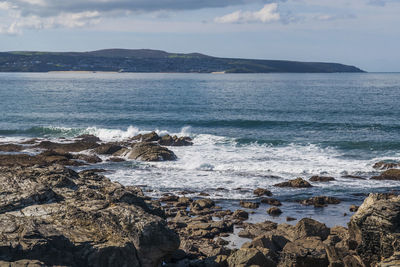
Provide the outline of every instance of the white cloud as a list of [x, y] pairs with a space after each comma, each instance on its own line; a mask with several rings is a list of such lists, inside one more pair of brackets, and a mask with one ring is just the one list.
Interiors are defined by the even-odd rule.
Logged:
[[270, 4], [266, 4], [261, 10], [253, 12], [249, 11], [244, 11], [244, 12], [240, 10], [220, 17], [215, 18], [215, 22], [220, 23], [257, 23], [255, 22], [263, 23], [267, 23], [279, 21], [281, 17], [278, 11], [278, 3], [272, 3]]

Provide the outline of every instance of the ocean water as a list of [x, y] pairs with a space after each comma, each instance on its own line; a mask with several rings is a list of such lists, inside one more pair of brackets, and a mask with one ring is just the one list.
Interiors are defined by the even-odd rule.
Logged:
[[[283, 222], [286, 215], [299, 218], [310, 216], [325, 222], [329, 225], [346, 223], [350, 216], [343, 216], [350, 204], [360, 204], [367, 193], [400, 190], [400, 183], [391, 181], [375, 181], [367, 179], [379, 173], [371, 167], [379, 160], [400, 160], [400, 74], [226, 74], [222, 75], [202, 74], [130, 74], [92, 73], [0, 73], [0, 142], [16, 142], [34, 137], [53, 139], [61, 137], [71, 138], [84, 133], [95, 134], [104, 141], [123, 140], [138, 134], [155, 130], [161, 135], [168, 133], [192, 137], [195, 144], [191, 147], [172, 147], [179, 160], [172, 162], [147, 163], [135, 161], [117, 163], [100, 163], [96, 167], [110, 169], [106, 176], [125, 185], [141, 185], [150, 196], [156, 197], [166, 192], [192, 191], [191, 197], [205, 191], [225, 207], [237, 208], [240, 199], [255, 199], [251, 191], [258, 187], [269, 188], [284, 204], [281, 208], [285, 214], [274, 219], [266, 214], [267, 205], [262, 205], [249, 220], [256, 221], [269, 219]], [[329, 183], [315, 183], [313, 189], [290, 189], [274, 188], [273, 184], [298, 177], [308, 179], [314, 175], [334, 176], [337, 180]], [[294, 201], [317, 195], [328, 195], [340, 198], [343, 203], [323, 208], [303, 207]], [[345, 178], [346, 174], [363, 177], [367, 180]]]

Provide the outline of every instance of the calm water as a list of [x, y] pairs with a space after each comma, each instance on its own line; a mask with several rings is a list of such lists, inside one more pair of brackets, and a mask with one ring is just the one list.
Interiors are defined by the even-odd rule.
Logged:
[[[397, 188], [399, 183], [342, 178], [348, 174], [369, 177], [375, 174], [372, 164], [383, 159], [400, 160], [400, 74], [248, 74], [221, 75], [199, 74], [76, 74], [57, 73], [47, 74], [2, 74], [0, 76], [0, 142], [36, 137], [54, 138], [61, 137], [73, 137], [83, 133], [95, 134], [105, 141], [120, 140], [146, 131], [157, 130], [160, 134], [173, 133], [192, 136], [196, 145], [192, 147], [172, 148], [179, 158], [177, 162], [145, 163], [130, 161], [111, 165], [103, 164], [99, 166], [112, 170], [107, 176], [124, 184], [144, 185], [154, 190], [153, 195], [184, 190], [205, 191], [225, 205], [236, 205], [238, 199], [253, 199], [251, 190], [257, 187], [270, 187], [276, 197], [286, 202], [287, 215], [312, 216], [330, 223], [343, 223], [343, 212], [352, 203], [359, 203], [363, 200], [358, 194]], [[317, 174], [333, 176], [338, 180], [324, 184], [317, 184], [314, 189], [298, 190], [274, 189], [271, 185], [284, 180], [299, 177], [307, 178]], [[304, 207], [290, 201], [301, 198], [322, 194], [336, 196], [344, 200], [343, 205], [322, 209]], [[266, 206], [262, 206], [254, 218], [264, 218]], [[239, 187], [245, 190], [234, 190]]]

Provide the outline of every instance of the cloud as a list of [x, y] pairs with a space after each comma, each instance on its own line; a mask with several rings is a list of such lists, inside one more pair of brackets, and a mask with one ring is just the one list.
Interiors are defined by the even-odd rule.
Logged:
[[263, 23], [268, 23], [278, 21], [282, 18], [281, 17], [277, 10], [279, 5], [276, 3], [272, 3], [270, 4], [266, 4], [261, 10], [253, 12], [249, 11], [244, 11], [244, 12], [240, 10], [223, 16], [215, 18], [215, 22], [220, 23], [258, 23], [256, 22]]

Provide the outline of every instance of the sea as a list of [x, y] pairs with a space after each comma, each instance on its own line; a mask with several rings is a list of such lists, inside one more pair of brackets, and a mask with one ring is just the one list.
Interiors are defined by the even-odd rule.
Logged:
[[[158, 197], [166, 193], [190, 192], [189, 197], [198, 197], [198, 193], [206, 193], [223, 208], [238, 209], [240, 200], [260, 201], [252, 192], [257, 188], [268, 188], [281, 203], [282, 216], [272, 217], [267, 214], [268, 205], [263, 204], [251, 214], [249, 221], [254, 222], [269, 220], [285, 223], [287, 215], [296, 218], [311, 217], [329, 225], [345, 225], [350, 219], [349, 207], [353, 204], [359, 205], [370, 192], [387, 192], [400, 189], [400, 182], [369, 180], [373, 176], [380, 173], [372, 167], [377, 162], [383, 160], [400, 161], [400, 74], [392, 73], [284, 74], [225, 74], [117, 73], [0, 73], [0, 143], [13, 142], [34, 138], [57, 140], [61, 138], [73, 138], [82, 134], [94, 134], [104, 142], [125, 140], [138, 134], [155, 131], [160, 135], [167, 134], [192, 137], [195, 145], [188, 147], [171, 147], [179, 159], [175, 161], [151, 163], [131, 160], [117, 163], [103, 162], [93, 166], [109, 170], [105, 176], [124, 185], [139, 185], [151, 197]], [[306, 189], [276, 188], [274, 184], [299, 177], [307, 180], [313, 175], [332, 176], [336, 181], [324, 183], [312, 183], [314, 187]], [[321, 208], [299, 205], [298, 200], [321, 195], [338, 197], [342, 204]]]

